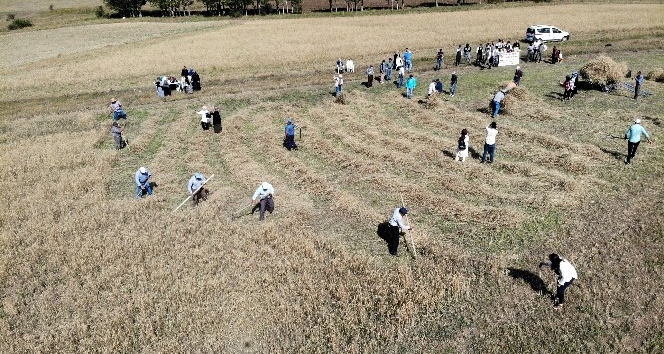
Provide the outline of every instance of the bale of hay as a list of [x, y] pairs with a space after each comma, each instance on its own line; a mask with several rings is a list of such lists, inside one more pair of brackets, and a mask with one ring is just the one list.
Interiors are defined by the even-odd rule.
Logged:
[[606, 56], [599, 56], [599, 57], [585, 64], [580, 70], [581, 78], [591, 83], [604, 86], [616, 83], [623, 78], [624, 78], [627, 72], [627, 66], [623, 63], [618, 63]]
[[424, 101], [423, 106], [427, 109], [435, 109], [439, 104], [439, 94], [435, 93], [430, 96]]
[[336, 103], [343, 104], [347, 104], [346, 97], [345, 93], [342, 92], [338, 95], [337, 95], [334, 102]]
[[644, 77], [648, 80], [659, 82], [664, 82], [664, 68], [658, 68], [650, 72]]
[[526, 90], [518, 86], [516, 86], [508, 92], [505, 96], [503, 103], [503, 111], [507, 114], [514, 114], [519, 106], [523, 103], [528, 102], [530, 99], [529, 95]]

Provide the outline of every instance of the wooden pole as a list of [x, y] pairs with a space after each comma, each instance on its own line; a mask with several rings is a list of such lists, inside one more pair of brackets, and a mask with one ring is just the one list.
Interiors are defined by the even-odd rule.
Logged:
[[178, 207], [173, 210], [174, 213], [176, 211], [181, 207], [194, 195], [202, 188], [203, 188], [206, 183], [214, 177], [214, 174], [212, 174], [209, 178], [205, 180], [201, 186], [193, 193], [188, 196]]
[[[411, 244], [409, 248], [410, 248], [413, 258], [414, 259], [416, 259], [417, 255], [414, 242], [412, 236], [412, 234], [410, 238]], [[400, 194], [402, 205], [402, 207], [405, 207], [404, 199], [402, 194]], [[411, 226], [410, 222], [409, 222], [407, 214], [405, 215], [406, 223], [410, 226]], [[407, 247], [408, 245], [408, 240], [404, 232], [404, 239], [406, 242]]]

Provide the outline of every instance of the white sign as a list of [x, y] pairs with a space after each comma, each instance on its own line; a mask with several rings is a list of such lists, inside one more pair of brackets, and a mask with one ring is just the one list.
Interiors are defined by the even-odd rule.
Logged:
[[498, 67], [503, 66], [518, 65], [520, 61], [520, 50], [514, 50], [516, 51], [508, 52], [500, 52], [499, 54], [499, 58]]

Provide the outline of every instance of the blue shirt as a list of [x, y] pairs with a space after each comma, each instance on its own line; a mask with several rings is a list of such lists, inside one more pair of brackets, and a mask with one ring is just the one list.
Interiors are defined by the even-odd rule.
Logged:
[[641, 134], [645, 135], [646, 138], [649, 139], [649, 136], [644, 127], [639, 124], [634, 123], [628, 130], [625, 135], [625, 137], [630, 141], [628, 142], [635, 143], [640, 142]]
[[136, 171], [135, 176], [135, 181], [138, 187], [146, 184], [151, 176], [151, 175], [150, 171], [146, 169], [146, 174], [141, 174], [140, 169]]
[[295, 134], [294, 128], [295, 128], [294, 124], [290, 123], [287, 123], [286, 128], [285, 126], [285, 131], [286, 135], [290, 136], [294, 136]]
[[406, 87], [409, 89], [414, 89], [416, 86], [416, 81], [415, 77], [411, 77], [407, 80], [406, 85]]
[[201, 174], [202, 178], [201, 180], [196, 179], [196, 176], [192, 176], [189, 181], [188, 184], [188, 191], [193, 194], [195, 191], [203, 185], [205, 181], [205, 177]]
[[412, 57], [412, 53], [410, 52], [406, 52], [405, 51], [404, 56], [405, 61], [411, 61]]

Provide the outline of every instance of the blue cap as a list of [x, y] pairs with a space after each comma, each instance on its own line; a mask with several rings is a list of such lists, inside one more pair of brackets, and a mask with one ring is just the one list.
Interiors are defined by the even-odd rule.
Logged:
[[404, 215], [408, 213], [408, 209], [404, 207], [402, 207], [399, 209], [399, 213], [403, 214]]

